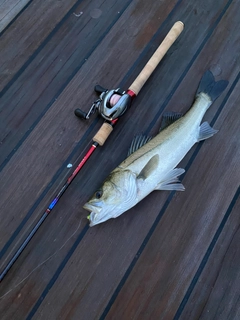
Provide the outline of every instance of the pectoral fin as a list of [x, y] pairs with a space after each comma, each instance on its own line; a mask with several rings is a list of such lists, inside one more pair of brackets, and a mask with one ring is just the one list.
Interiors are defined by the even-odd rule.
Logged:
[[172, 170], [166, 175], [166, 176], [164, 180], [159, 183], [155, 189], [156, 190], [170, 190], [183, 191], [185, 190], [184, 186], [180, 183], [179, 182], [178, 176], [179, 176], [185, 172], [185, 170], [181, 168], [176, 168]]
[[211, 137], [219, 131], [214, 129], [209, 125], [209, 123], [207, 122], [205, 122], [201, 124], [199, 134], [198, 141], [204, 140], [209, 138]]
[[159, 162], [159, 157], [157, 153], [156, 155], [151, 158], [143, 168], [137, 177], [137, 179], [141, 179], [145, 180], [146, 179], [157, 169]]

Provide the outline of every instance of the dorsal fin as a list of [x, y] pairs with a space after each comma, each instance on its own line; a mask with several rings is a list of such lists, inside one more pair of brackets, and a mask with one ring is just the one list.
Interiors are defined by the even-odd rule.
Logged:
[[142, 135], [138, 135], [133, 138], [130, 148], [129, 148], [127, 156], [129, 156], [140, 148], [144, 145], [153, 138], [148, 136], [147, 136], [140, 134]]
[[172, 112], [168, 112], [163, 115], [161, 124], [160, 131], [161, 131], [166, 128], [177, 120], [183, 116], [181, 113]]

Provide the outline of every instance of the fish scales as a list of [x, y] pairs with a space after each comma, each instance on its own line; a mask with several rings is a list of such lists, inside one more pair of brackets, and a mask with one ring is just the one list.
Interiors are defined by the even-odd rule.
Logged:
[[[114, 170], [110, 174], [101, 187], [84, 206], [85, 209], [91, 212], [89, 216], [90, 226], [103, 222], [111, 218], [115, 218], [135, 205], [154, 190], [171, 190], [184, 191], [184, 186], [180, 183], [178, 177], [186, 170], [176, 167], [196, 142], [206, 139], [214, 135], [217, 131], [211, 128], [207, 122], [201, 124], [204, 114], [214, 101], [226, 87], [228, 82], [224, 80], [216, 82], [211, 72], [207, 71], [202, 78], [194, 103], [187, 113], [179, 119], [179, 115], [174, 119], [174, 116], [169, 118], [175, 120], [174, 122], [164, 129], [151, 140], [134, 152], [127, 158]], [[141, 141], [148, 141], [141, 137]]]
[[[173, 161], [173, 167], [175, 167], [198, 140], [199, 125], [206, 111], [212, 102], [206, 94], [201, 94], [197, 98], [191, 109], [181, 118], [162, 131], [155, 137], [145, 145], [131, 155], [118, 166], [123, 169], [128, 167], [131, 170], [137, 170], [136, 172], [147, 163], [154, 154], [159, 154], [160, 159], [168, 160], [170, 167]], [[175, 162], [173, 158], [176, 158]], [[136, 164], [138, 168], [135, 168]]]

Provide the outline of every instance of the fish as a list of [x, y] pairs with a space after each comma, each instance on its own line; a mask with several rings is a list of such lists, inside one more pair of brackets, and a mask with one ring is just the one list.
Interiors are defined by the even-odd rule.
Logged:
[[168, 113], [163, 116], [161, 128], [158, 134], [153, 138], [148, 137], [141, 135], [134, 138], [129, 151], [128, 157], [110, 173], [101, 186], [93, 195], [88, 202], [84, 204], [83, 208], [90, 212], [88, 218], [90, 227], [104, 222], [112, 218], [116, 218], [126, 211], [133, 207], [152, 192], [155, 190], [184, 191], [185, 189], [179, 178], [186, 170], [176, 167], [195, 143], [212, 137], [217, 131], [210, 126], [208, 122], [201, 123], [204, 115], [208, 109], [228, 85], [228, 81], [224, 80], [216, 81], [211, 71], [207, 70], [202, 77], [193, 103], [190, 109], [183, 115], [179, 113]]

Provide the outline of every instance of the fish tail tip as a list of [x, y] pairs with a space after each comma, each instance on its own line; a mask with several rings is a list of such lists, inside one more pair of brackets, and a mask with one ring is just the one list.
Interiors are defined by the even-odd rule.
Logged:
[[229, 82], [226, 80], [215, 81], [215, 79], [211, 71], [209, 70], [207, 70], [202, 77], [197, 92], [197, 94], [200, 94], [202, 92], [208, 95], [213, 103], [214, 100], [215, 101], [226, 88]]

